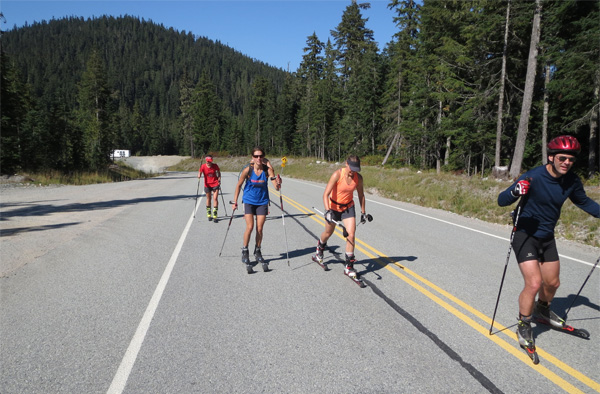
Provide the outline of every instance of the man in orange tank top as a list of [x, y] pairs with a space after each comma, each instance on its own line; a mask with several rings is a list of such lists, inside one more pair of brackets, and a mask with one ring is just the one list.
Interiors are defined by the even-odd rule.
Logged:
[[354, 155], [350, 155], [346, 161], [345, 167], [335, 171], [330, 178], [323, 195], [323, 204], [324, 202], [326, 225], [318, 243], [316, 253], [312, 258], [323, 266], [323, 252], [327, 242], [333, 233], [336, 225], [334, 221], [343, 223], [347, 231], [348, 235], [346, 239], [346, 264], [344, 273], [349, 276], [356, 278], [358, 274], [354, 268], [355, 258], [354, 253], [356, 218], [355, 206], [353, 198], [353, 193], [356, 189], [361, 209], [361, 221], [366, 220], [365, 205], [365, 199], [363, 187], [363, 179], [360, 173], [360, 159]]

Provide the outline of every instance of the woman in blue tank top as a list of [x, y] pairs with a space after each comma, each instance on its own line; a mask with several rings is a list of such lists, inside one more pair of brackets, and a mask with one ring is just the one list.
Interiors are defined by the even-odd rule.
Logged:
[[263, 229], [268, 211], [269, 201], [268, 182], [269, 178], [273, 183], [276, 190], [279, 190], [281, 183], [281, 178], [275, 176], [274, 170], [269, 161], [265, 158], [264, 149], [258, 146], [253, 149], [252, 159], [249, 165], [242, 170], [234, 193], [233, 210], [238, 208], [237, 202], [240, 190], [245, 181], [243, 192], [244, 216], [246, 223], [246, 229], [243, 236], [242, 261], [246, 266], [248, 273], [253, 273], [252, 265], [249, 259], [249, 253], [248, 246], [255, 223], [256, 221], [256, 230], [254, 255], [257, 263], [261, 264], [264, 271], [268, 271], [268, 264], [262, 256], [261, 249], [261, 245], [263, 237]]

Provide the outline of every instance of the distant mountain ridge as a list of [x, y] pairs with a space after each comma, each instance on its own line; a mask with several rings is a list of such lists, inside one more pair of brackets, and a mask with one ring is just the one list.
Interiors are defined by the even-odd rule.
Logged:
[[277, 89], [281, 88], [286, 73], [242, 54], [234, 49], [204, 37], [195, 36], [192, 32], [180, 32], [156, 23], [131, 16], [116, 17], [105, 16], [96, 18], [70, 17], [37, 23], [2, 33], [2, 49], [14, 62], [17, 68], [38, 97], [49, 94], [63, 97], [68, 101], [73, 101], [77, 83], [85, 69], [85, 64], [93, 49], [99, 50], [105, 63], [109, 85], [122, 103], [131, 109], [137, 100], [142, 112], [151, 111], [153, 105], [158, 106], [154, 111], [162, 111], [172, 118], [178, 112], [178, 83], [184, 75], [192, 81], [198, 81], [202, 72], [206, 73], [217, 88], [217, 93], [235, 115], [241, 114], [247, 101], [251, 82], [257, 76], [262, 76], [273, 82]]

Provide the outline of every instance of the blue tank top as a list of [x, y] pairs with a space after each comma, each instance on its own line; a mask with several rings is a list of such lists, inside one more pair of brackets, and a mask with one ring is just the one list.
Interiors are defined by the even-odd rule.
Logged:
[[249, 171], [250, 175], [245, 184], [242, 202], [245, 203], [255, 205], [265, 205], [269, 203], [268, 182], [267, 171], [263, 170], [262, 174], [258, 175], [253, 171], [253, 166], [250, 166]]

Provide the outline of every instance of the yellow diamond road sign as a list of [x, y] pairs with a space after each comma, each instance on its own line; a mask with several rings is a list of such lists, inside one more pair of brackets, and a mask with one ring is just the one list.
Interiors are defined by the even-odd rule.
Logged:
[[286, 163], [287, 163], [287, 159], [286, 157], [282, 157], [281, 162], [282, 162], [281, 166], [284, 167], [285, 167]]

